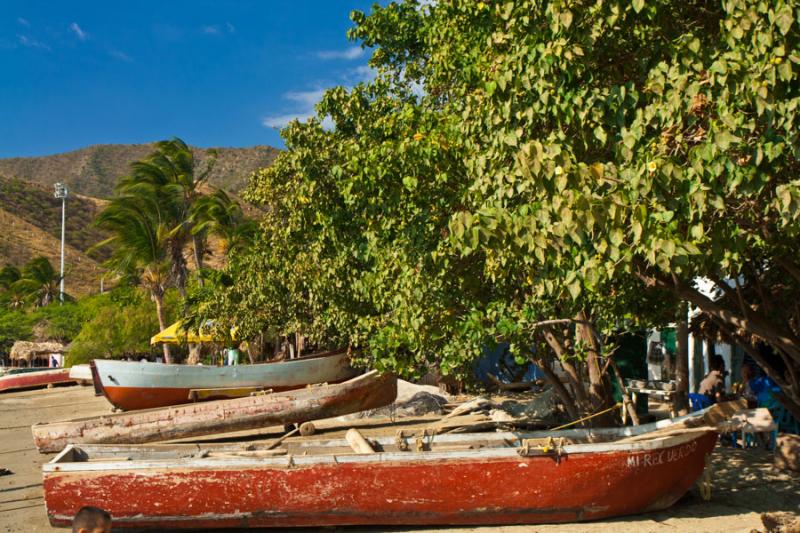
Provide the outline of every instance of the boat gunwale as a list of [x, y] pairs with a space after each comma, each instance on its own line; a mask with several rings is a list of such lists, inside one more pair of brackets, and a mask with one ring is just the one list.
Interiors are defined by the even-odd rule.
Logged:
[[[275, 392], [237, 398], [223, 399], [136, 410], [111, 413], [57, 421], [36, 423], [31, 426], [32, 430], [42, 430], [48, 427], [52, 428], [94, 420], [101, 420], [105, 423], [110, 420], [143, 416], [159, 411], [184, 409], [195, 410], [212, 411], [220, 406], [220, 402], [237, 402], [236, 408], [241, 404], [247, 404], [246, 400], [251, 400], [251, 405], [284, 401], [300, 402], [299, 401], [315, 400], [329, 395], [316, 394], [323, 391], [330, 393], [330, 388], [335, 388], [334, 392], [339, 393], [343, 390], [350, 389], [364, 381], [380, 379], [384, 376], [373, 370], [362, 374], [359, 374], [345, 381], [338, 383], [310, 384], [311, 386], [285, 391]], [[231, 407], [230, 403], [226, 403], [225, 406]]]
[[[55, 474], [66, 472], [91, 472], [113, 470], [143, 471], [175, 468], [211, 470], [235, 467], [270, 468], [290, 469], [296, 467], [306, 467], [339, 464], [406, 463], [456, 460], [500, 460], [512, 458], [521, 461], [538, 457], [549, 457], [627, 452], [632, 453], [650, 452], [687, 444], [715, 431], [711, 428], [694, 428], [684, 433], [634, 442], [620, 443], [615, 442], [566, 444], [557, 448], [558, 453], [534, 448], [525, 455], [520, 455], [520, 445], [491, 448], [481, 448], [469, 450], [394, 451], [365, 454], [349, 453], [310, 455], [292, 455], [269, 457], [222, 457], [147, 459], [110, 461], [95, 462], [87, 461], [62, 462], [74, 449], [86, 453], [94, 449], [115, 449], [122, 455], [127, 450], [135, 450], [137, 446], [99, 445], [69, 445], [51, 461], [43, 465], [43, 472]], [[515, 439], [521, 444], [527, 434], [508, 432], [500, 434], [507, 439]], [[468, 440], [485, 439], [485, 434], [460, 434]]]
[[342, 355], [348, 355], [347, 349], [334, 350], [303, 355], [290, 359], [284, 359], [237, 365], [224, 365], [221, 367], [217, 365], [190, 365], [183, 363], [160, 363], [136, 361], [128, 361], [109, 359], [95, 359], [92, 361], [99, 361], [103, 364], [107, 363], [124, 365], [159, 365], [163, 367], [184, 367], [214, 369], [215, 368], [223, 368], [228, 366], [255, 367], [270, 365], [278, 365], [284, 363], [289, 363], [298, 362]]

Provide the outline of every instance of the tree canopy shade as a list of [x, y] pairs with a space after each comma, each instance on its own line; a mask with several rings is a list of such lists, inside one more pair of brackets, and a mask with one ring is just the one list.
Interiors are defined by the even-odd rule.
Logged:
[[[797, 106], [800, 101], [799, 3], [795, 1], [729, 0], [718, 2], [650, 0], [604, 0], [562, 2], [442, 0], [431, 5], [410, 1], [353, 14], [351, 37], [372, 48], [377, 80], [348, 90], [329, 90], [318, 107], [319, 118], [290, 124], [282, 133], [288, 150], [251, 181], [250, 197], [269, 206], [257, 248], [236, 258], [231, 271], [236, 283], [210, 306], [251, 330], [271, 325], [359, 345], [380, 368], [403, 369], [435, 362], [446, 372], [457, 368], [488, 342], [506, 339], [518, 355], [539, 360], [551, 349], [565, 362], [586, 359], [590, 379], [607, 347], [595, 341], [620, 328], [663, 321], [685, 299], [745, 341], [764, 340], [782, 356], [783, 365], [766, 367], [782, 388], [792, 409], [800, 407], [800, 258], [797, 247], [800, 213]], [[695, 278], [711, 278], [728, 297], [715, 301], [696, 290]], [[320, 118], [330, 116], [335, 129], [324, 130]]]

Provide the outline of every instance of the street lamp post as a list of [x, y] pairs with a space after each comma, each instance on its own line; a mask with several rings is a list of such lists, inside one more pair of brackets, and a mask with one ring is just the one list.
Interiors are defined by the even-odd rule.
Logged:
[[62, 200], [62, 213], [61, 236], [60, 276], [60, 295], [59, 293], [60, 302], [63, 303], [64, 297], [64, 287], [65, 283], [64, 274], [64, 260], [65, 238], [65, 219], [66, 199], [68, 195], [68, 189], [64, 183], [59, 182], [55, 184], [55, 190], [54, 194], [55, 198]]

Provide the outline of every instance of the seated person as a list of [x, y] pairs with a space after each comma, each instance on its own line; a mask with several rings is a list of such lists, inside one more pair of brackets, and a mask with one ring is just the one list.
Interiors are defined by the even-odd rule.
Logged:
[[753, 388], [753, 380], [755, 377], [755, 373], [752, 367], [749, 364], [745, 363], [741, 367], [741, 383], [738, 384], [738, 390], [740, 397], [741, 397], [747, 400], [749, 409], [757, 406], [757, 395]]
[[698, 392], [706, 396], [714, 403], [721, 401], [725, 398], [725, 377], [727, 373], [725, 370], [725, 363], [723, 358], [718, 354], [714, 354], [711, 359], [710, 364], [711, 369], [701, 382], [699, 386]]
[[85, 506], [79, 510], [72, 522], [72, 533], [108, 533], [111, 531], [112, 521], [111, 515], [107, 512], [97, 507]]

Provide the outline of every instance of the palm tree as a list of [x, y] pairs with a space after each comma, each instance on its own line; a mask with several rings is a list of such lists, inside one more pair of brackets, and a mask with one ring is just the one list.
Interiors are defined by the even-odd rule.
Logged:
[[210, 234], [217, 235], [222, 241], [223, 250], [225, 254], [238, 251], [247, 247], [253, 242], [257, 228], [255, 221], [246, 218], [240, 205], [221, 189], [217, 189], [213, 194], [199, 197], [194, 205], [191, 217], [193, 225], [192, 233], [206, 236]]
[[193, 224], [191, 214], [195, 203], [202, 195], [201, 189], [215, 165], [217, 154], [214, 150], [209, 150], [210, 157], [201, 171], [192, 150], [182, 139], [175, 138], [156, 143], [156, 150], [144, 160], [133, 163], [130, 176], [124, 177], [117, 186], [117, 192], [121, 194], [142, 195], [154, 198], [157, 203], [164, 222], [170, 228], [165, 241], [171, 263], [172, 276], [182, 296], [186, 296], [185, 289], [188, 273], [184, 252], [189, 242], [192, 243], [195, 264], [198, 271], [202, 268], [206, 244], [205, 235], [201, 232], [192, 232]]
[[13, 283], [17, 281], [21, 278], [21, 274], [20, 270], [16, 267], [11, 265], [6, 265], [0, 272], [0, 289], [6, 291], [10, 288]]
[[6, 265], [0, 272], [0, 289], [2, 289], [2, 304], [10, 307], [14, 310], [24, 306], [27, 295], [17, 283], [23, 277], [20, 271], [17, 267], [10, 265]]
[[[96, 224], [112, 235], [92, 248], [111, 246], [111, 256], [105, 263], [106, 267], [124, 276], [138, 280], [139, 284], [147, 290], [155, 304], [159, 325], [162, 330], [167, 327], [164, 308], [164, 295], [172, 280], [172, 271], [168, 244], [171, 228], [160, 209], [160, 204], [153, 195], [134, 194], [115, 196], [97, 217]], [[166, 364], [171, 362], [171, 354], [168, 346], [164, 343], [163, 351]]]
[[28, 262], [22, 269], [20, 278], [14, 282], [12, 286], [14, 290], [33, 298], [37, 307], [44, 307], [53, 301], [59, 292], [60, 275], [56, 272], [49, 260], [43, 256], [39, 256]]

